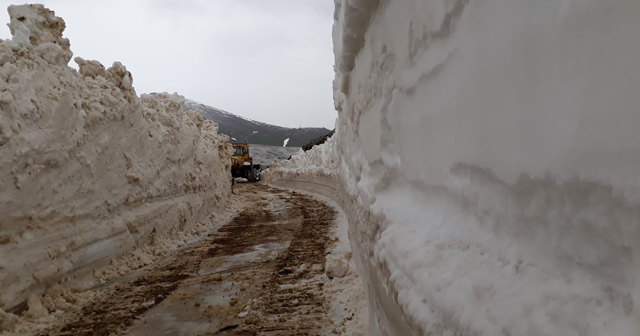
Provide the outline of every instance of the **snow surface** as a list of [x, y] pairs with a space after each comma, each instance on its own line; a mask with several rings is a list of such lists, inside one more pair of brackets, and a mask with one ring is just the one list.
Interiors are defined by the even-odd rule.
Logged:
[[331, 229], [332, 243], [326, 252], [328, 252], [327, 256], [342, 260], [347, 263], [343, 267], [346, 276], [330, 278], [325, 283], [322, 289], [326, 292], [325, 300], [328, 304], [330, 317], [338, 327], [331, 332], [335, 334], [353, 336], [369, 336], [368, 306], [362, 281], [355, 269], [355, 261], [349, 240], [349, 224], [345, 213], [332, 199], [315, 194], [314, 196], [332, 207], [336, 212], [335, 225]]
[[339, 181], [349, 198], [358, 204], [349, 215], [353, 241], [363, 261], [359, 273], [367, 275], [373, 335], [581, 335], [640, 335], [640, 154], [640, 68], [636, 63], [640, 56], [640, 2], [634, 0], [548, 1], [513, 0], [391, 1], [337, 0], [334, 30], [336, 73], [334, 97], [339, 115], [335, 137], [326, 143], [271, 168], [270, 175], [290, 179], [300, 176], [328, 176]]

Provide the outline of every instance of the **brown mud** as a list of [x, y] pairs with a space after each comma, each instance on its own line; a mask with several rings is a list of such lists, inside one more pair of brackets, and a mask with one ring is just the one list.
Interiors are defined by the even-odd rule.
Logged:
[[323, 288], [327, 278], [324, 274], [325, 256], [330, 241], [329, 232], [335, 217], [335, 211], [323, 203], [305, 195], [271, 188], [261, 184], [236, 185], [237, 192], [253, 194], [254, 203], [223, 227], [167, 257], [101, 290], [90, 304], [84, 307], [72, 318], [39, 334], [42, 335], [318, 335], [328, 335], [333, 327], [327, 313], [328, 308]]

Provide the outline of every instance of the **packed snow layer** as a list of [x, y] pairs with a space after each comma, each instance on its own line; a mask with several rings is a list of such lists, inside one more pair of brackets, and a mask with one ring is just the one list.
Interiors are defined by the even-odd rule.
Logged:
[[185, 230], [211, 212], [224, 206], [230, 192], [231, 179], [229, 166], [232, 149], [226, 136], [217, 135], [217, 124], [203, 120], [199, 113], [192, 111], [183, 112], [184, 97], [166, 94], [136, 96], [132, 76], [118, 61], [107, 69], [98, 62], [75, 58], [79, 72], [67, 65], [72, 56], [68, 40], [62, 37], [66, 22], [41, 5], [9, 6], [11, 39], [0, 42], [0, 184], [0, 286], [0, 309], [8, 310], [25, 301], [33, 294], [39, 294], [54, 283], [86, 286], [91, 285], [93, 273], [110, 263], [112, 258], [141, 245], [152, 244], [171, 232]]
[[640, 152], [640, 68], [636, 63], [640, 56], [640, 3], [634, 0], [550, 1], [512, 0], [436, 0], [378, 1], [336, 0], [334, 34], [336, 61], [335, 99], [339, 120], [333, 141], [272, 168], [266, 178], [277, 184], [312, 189], [339, 198], [349, 215], [352, 244], [361, 260], [359, 272], [366, 278], [374, 335], [640, 335]]

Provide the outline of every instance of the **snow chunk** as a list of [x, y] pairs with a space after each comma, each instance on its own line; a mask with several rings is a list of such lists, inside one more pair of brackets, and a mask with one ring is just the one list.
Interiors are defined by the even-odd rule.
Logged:
[[10, 22], [8, 25], [13, 36], [13, 44], [23, 46], [29, 44], [36, 46], [45, 43], [52, 43], [60, 46], [62, 50], [61, 60], [65, 65], [69, 62], [72, 56], [70, 49], [70, 43], [68, 39], [61, 37], [66, 27], [65, 21], [61, 17], [56, 17], [54, 12], [46, 8], [40, 4], [32, 4], [30, 5], [12, 5], [8, 7], [8, 12], [10, 16]]
[[329, 255], [326, 259], [325, 272], [328, 277], [332, 278], [336, 277], [341, 278], [347, 275], [349, 270], [349, 265], [347, 261], [343, 258], [336, 257]]
[[122, 85], [124, 89], [131, 89], [133, 80], [130, 72], [127, 72], [124, 76], [122, 80]]
[[[126, 67], [119, 62], [114, 62], [112, 66], [106, 70], [107, 79], [111, 81], [124, 90], [128, 90], [133, 89], [131, 85], [133, 81], [131, 73], [127, 71]], [[184, 105], [184, 99], [183, 97], [180, 109], [182, 110], [182, 106]]]
[[43, 306], [41, 301], [39, 297], [32, 295], [29, 299], [27, 303], [28, 303], [28, 311], [25, 312], [26, 317], [27, 316], [35, 319], [48, 316], [48, 310]]
[[17, 50], [29, 44], [29, 40], [31, 34], [28, 28], [22, 23], [15, 24], [14, 34], [11, 40], [7, 40], [6, 42], [13, 50]]
[[283, 148], [284, 147], [286, 147], [290, 139], [291, 138], [288, 138], [284, 140]]
[[80, 57], [75, 57], [74, 60], [79, 67], [79, 71], [81, 75], [86, 77], [90, 77], [94, 79], [99, 76], [106, 78], [106, 69], [100, 62], [92, 60], [85, 60]]

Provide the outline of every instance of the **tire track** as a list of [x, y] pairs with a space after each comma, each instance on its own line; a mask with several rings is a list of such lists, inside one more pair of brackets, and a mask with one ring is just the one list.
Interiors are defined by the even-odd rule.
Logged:
[[182, 249], [165, 259], [146, 268], [99, 292], [92, 303], [82, 308], [78, 314], [39, 335], [43, 335], [217, 335], [326, 335], [333, 327], [328, 317], [323, 288], [326, 278], [324, 274], [325, 252], [330, 241], [329, 232], [335, 216], [334, 209], [312, 198], [298, 193], [273, 189], [261, 184], [252, 184], [239, 187], [241, 192], [254, 193], [256, 202], [219, 230]]

